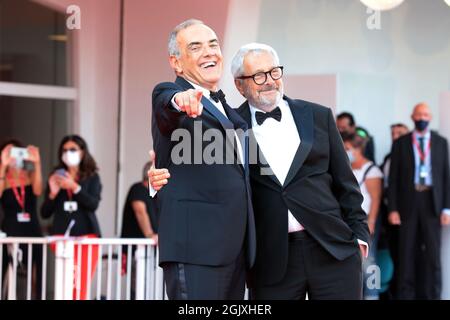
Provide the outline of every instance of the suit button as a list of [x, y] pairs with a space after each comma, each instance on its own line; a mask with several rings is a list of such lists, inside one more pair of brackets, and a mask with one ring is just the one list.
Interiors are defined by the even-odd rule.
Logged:
[[287, 196], [287, 192], [285, 191], [283, 191], [282, 194], [283, 197], [286, 197]]

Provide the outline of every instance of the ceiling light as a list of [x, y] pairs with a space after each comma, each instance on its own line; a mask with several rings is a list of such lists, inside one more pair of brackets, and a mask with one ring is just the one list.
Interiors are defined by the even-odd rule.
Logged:
[[[360, 0], [363, 4], [372, 9], [376, 11], [381, 11], [390, 10], [400, 5], [404, 0]], [[445, 0], [446, 2], [450, 2], [450, 0]]]

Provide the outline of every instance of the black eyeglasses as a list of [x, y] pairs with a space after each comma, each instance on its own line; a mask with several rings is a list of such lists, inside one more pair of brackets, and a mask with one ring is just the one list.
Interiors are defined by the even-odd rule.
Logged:
[[239, 79], [245, 79], [252, 78], [255, 83], [255, 84], [260, 85], [264, 84], [267, 80], [267, 75], [270, 74], [270, 75], [273, 80], [277, 80], [281, 78], [283, 75], [283, 66], [278, 66], [266, 72], [259, 72], [255, 74], [248, 76], [243, 76], [236, 78]]
[[76, 148], [69, 148], [67, 149], [63, 149], [63, 152], [68, 152], [66, 151], [75, 152], [80, 150]]

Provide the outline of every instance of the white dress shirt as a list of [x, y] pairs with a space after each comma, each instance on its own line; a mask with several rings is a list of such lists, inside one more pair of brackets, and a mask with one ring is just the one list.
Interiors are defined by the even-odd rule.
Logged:
[[[289, 106], [285, 100], [281, 100], [278, 106], [282, 112], [281, 122], [269, 117], [260, 125], [257, 124], [255, 114], [257, 112], [263, 112], [250, 105], [252, 121], [252, 130], [259, 146], [263, 154], [274, 174], [282, 185], [283, 185], [301, 141], [294, 119]], [[305, 229], [296, 219], [288, 209], [288, 232], [293, 232]]]
[[425, 186], [432, 186], [433, 183], [432, 178], [431, 169], [432, 171], [431, 164], [431, 149], [429, 148], [430, 144], [431, 135], [429, 131], [422, 135], [416, 131], [414, 131], [413, 136], [417, 142], [417, 146], [414, 142], [413, 145], [414, 154], [415, 162], [415, 176], [414, 178], [415, 184], [419, 184], [420, 178], [420, 153], [418, 149], [420, 145], [419, 140], [421, 138], [423, 138], [424, 152], [425, 157], [424, 161], [424, 165], [425, 171], [427, 175], [425, 179]]

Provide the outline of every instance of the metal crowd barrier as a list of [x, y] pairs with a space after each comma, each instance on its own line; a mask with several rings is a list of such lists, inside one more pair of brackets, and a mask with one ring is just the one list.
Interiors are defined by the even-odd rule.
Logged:
[[[158, 265], [158, 250], [152, 239], [141, 239], [64, 237], [24, 238], [6, 237], [0, 239], [0, 300], [34, 299], [77, 300], [166, 300], [162, 270]], [[42, 283], [38, 287], [35, 283]], [[54, 292], [49, 293], [52, 287]], [[38, 263], [42, 268], [37, 268]]]

